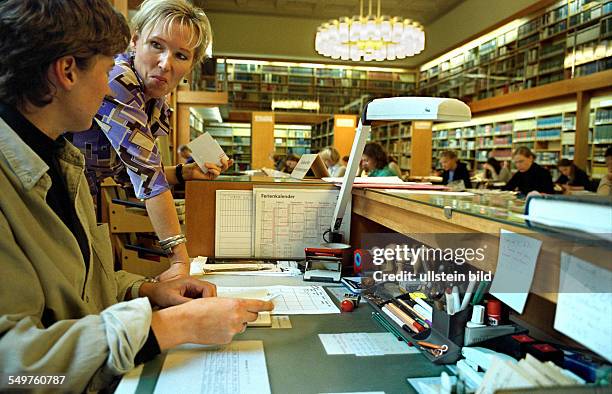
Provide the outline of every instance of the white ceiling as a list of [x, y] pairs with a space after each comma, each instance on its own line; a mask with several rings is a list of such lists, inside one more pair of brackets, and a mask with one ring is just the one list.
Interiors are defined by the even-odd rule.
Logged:
[[[359, 0], [225, 0], [193, 0], [207, 12], [223, 12], [247, 14], [256, 14], [276, 16], [285, 16], [326, 20], [346, 16], [359, 15]], [[381, 15], [398, 16], [415, 20], [425, 25], [430, 23], [460, 4], [464, 0], [381, 0]], [[372, 0], [372, 10], [375, 15], [377, 7], [377, 0]], [[368, 13], [368, 0], [364, 0], [364, 15]]]

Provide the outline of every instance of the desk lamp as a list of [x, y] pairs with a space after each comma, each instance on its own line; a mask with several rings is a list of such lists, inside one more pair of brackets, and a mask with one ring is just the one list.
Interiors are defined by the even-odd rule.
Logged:
[[[348, 202], [352, 195], [351, 191], [365, 145], [370, 132], [372, 121], [407, 121], [412, 120], [445, 121], [468, 121], [472, 118], [470, 108], [464, 103], [456, 99], [425, 97], [392, 97], [372, 100], [364, 106], [357, 128], [349, 159], [348, 166], [344, 177], [332, 220], [330, 229], [323, 235], [324, 241], [332, 243], [343, 243], [340, 228]], [[348, 239], [343, 241], [348, 244]]]

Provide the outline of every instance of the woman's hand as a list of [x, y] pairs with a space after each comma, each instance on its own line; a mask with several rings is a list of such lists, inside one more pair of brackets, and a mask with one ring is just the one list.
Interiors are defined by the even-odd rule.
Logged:
[[218, 166], [213, 163], [205, 163], [205, 167], [207, 168], [208, 172], [204, 173], [196, 163], [191, 163], [183, 165], [183, 177], [185, 181], [194, 180], [213, 180], [219, 176], [223, 172], [233, 165], [234, 161], [231, 159], [221, 159], [222, 166]]
[[171, 266], [165, 271], [160, 274], [156, 279], [160, 281], [160, 282], [164, 282], [176, 279], [182, 278], [189, 277], [190, 273], [190, 267], [189, 263], [181, 262], [176, 262], [171, 264]]
[[203, 281], [193, 278], [181, 278], [165, 282], [153, 283], [143, 283], [140, 288], [139, 295], [144, 297], [148, 297], [152, 304], [162, 307], [167, 307], [181, 304], [199, 298], [216, 297], [216, 286], [209, 282]]

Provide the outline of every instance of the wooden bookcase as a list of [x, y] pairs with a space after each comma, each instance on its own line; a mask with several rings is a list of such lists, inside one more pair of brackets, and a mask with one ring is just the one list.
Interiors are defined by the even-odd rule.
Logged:
[[526, 21], [519, 25], [516, 20], [509, 31], [501, 27], [499, 35], [477, 45], [477, 39], [467, 44], [467, 49], [456, 56], [441, 61], [428, 63], [420, 69], [419, 95], [461, 98], [465, 102], [481, 100], [554, 82], [612, 69], [612, 1], [564, 0], [527, 17]]
[[371, 98], [412, 95], [416, 93], [416, 70], [396, 68], [359, 67], [317, 64], [309, 65], [298, 63], [262, 61], [239, 59], [216, 58], [216, 72], [214, 76], [205, 76], [201, 69], [194, 72], [194, 89], [209, 90], [215, 88], [220, 91], [227, 90], [233, 110], [267, 111], [271, 109], [272, 100], [298, 100], [319, 102], [320, 107], [317, 112], [332, 114], [355, 111], [360, 109], [360, 105], [354, 106], [354, 102], [361, 102], [364, 96]]
[[275, 152], [283, 154], [293, 153], [299, 157], [303, 154], [310, 153], [311, 147], [311, 126], [305, 125], [284, 125], [276, 124], [274, 130], [275, 148]]
[[380, 143], [388, 155], [396, 158], [402, 172], [414, 176], [425, 176], [430, 175], [431, 170], [432, 132], [432, 126], [431, 122], [416, 121], [414, 122], [392, 122], [377, 124], [372, 129], [370, 140]]
[[[556, 175], [556, 163], [560, 158], [574, 159], [576, 135], [576, 100], [568, 100], [551, 104], [543, 104], [511, 110], [501, 111], [494, 115], [474, 117], [470, 122], [440, 124], [433, 127], [433, 139], [432, 160], [436, 163], [442, 150], [449, 149], [457, 151], [460, 159], [468, 164], [469, 169], [479, 170], [490, 155], [500, 161], [511, 161], [512, 151], [520, 146], [527, 146], [536, 154], [536, 162], [553, 170], [553, 176]], [[589, 151], [586, 171], [595, 178], [599, 178], [607, 172], [604, 156], [606, 148], [612, 144], [612, 94], [593, 97], [590, 101], [591, 112], [588, 135]]]
[[341, 156], [349, 155], [353, 144], [358, 119], [356, 115], [341, 114], [343, 115], [335, 115], [312, 127], [312, 133], [311, 142], [313, 151], [317, 152], [327, 146], [333, 146], [338, 150]]

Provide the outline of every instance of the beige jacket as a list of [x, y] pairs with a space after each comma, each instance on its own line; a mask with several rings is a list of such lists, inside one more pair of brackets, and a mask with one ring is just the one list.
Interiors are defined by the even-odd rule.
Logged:
[[93, 204], [83, 172], [84, 158], [77, 148], [68, 143], [58, 156], [62, 173], [65, 178], [69, 195], [89, 240], [91, 255], [87, 274], [79, 246], [71, 232], [44, 201], [51, 184], [44, 161], [31, 150], [0, 117], [0, 281], [0, 374], [61, 374], [67, 376], [61, 391], [80, 392], [86, 389], [98, 389], [114, 376], [122, 374], [133, 368], [134, 357], [146, 341], [151, 321], [151, 307], [146, 297], [121, 303], [129, 287], [142, 277], [122, 271], [114, 272], [110, 241], [107, 226], [97, 226]]

